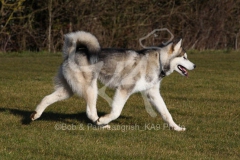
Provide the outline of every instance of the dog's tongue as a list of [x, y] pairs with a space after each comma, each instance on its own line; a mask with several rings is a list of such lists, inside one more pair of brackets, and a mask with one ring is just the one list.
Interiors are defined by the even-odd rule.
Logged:
[[188, 77], [188, 73], [186, 69], [183, 67], [182, 68], [182, 73], [187, 77]]
[[180, 65], [178, 65], [179, 70], [181, 71], [184, 76], [188, 77], [188, 72], [186, 68]]

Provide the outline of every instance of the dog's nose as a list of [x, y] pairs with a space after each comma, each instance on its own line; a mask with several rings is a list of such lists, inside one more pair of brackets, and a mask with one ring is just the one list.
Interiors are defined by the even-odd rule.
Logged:
[[194, 63], [194, 68], [196, 68], [196, 65]]

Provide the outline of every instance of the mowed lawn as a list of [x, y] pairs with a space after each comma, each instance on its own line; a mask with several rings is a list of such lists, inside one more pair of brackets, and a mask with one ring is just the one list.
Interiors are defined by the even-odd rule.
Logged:
[[[47, 108], [40, 119], [33, 122], [29, 123], [29, 116], [43, 97], [53, 91], [53, 78], [62, 60], [61, 54], [38, 54], [34, 53], [10, 54], [0, 54], [0, 159], [77, 159], [227, 159], [231, 160], [240, 158], [240, 119], [239, 115], [240, 111], [240, 52], [212, 51], [207, 51], [201, 52], [193, 51], [188, 54], [188, 58], [196, 64], [197, 68], [193, 71], [189, 71], [189, 77], [186, 78], [175, 72], [171, 75], [162, 81], [161, 93], [176, 123], [187, 128], [186, 132], [177, 132], [169, 129], [160, 116], [154, 117], [154, 111], [150, 114], [146, 111], [143, 98], [139, 93], [131, 96], [127, 102], [120, 117], [111, 123], [112, 129], [108, 130], [104, 130], [94, 127], [86, 116], [85, 112], [86, 104], [83, 99], [76, 96], [64, 101], [56, 103]], [[99, 97], [97, 106], [99, 115], [103, 115], [109, 112], [111, 108], [103, 98]], [[105, 93], [111, 97], [114, 92], [107, 89]], [[99, 88], [103, 88], [99, 84]]]

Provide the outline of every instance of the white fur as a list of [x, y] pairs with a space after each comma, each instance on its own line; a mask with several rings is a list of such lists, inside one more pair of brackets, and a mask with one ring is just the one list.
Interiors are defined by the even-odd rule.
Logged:
[[195, 68], [195, 64], [194, 64], [190, 61], [187, 59], [187, 54], [185, 53], [183, 57], [177, 57], [172, 60], [170, 64], [170, 70], [171, 74], [174, 70], [176, 71], [180, 74], [183, 75], [181, 71], [179, 70], [177, 66], [180, 65], [181, 65], [187, 69], [188, 70], [193, 70]]
[[161, 115], [164, 121], [168, 123], [171, 128], [177, 131], [185, 131], [186, 129], [179, 126], [174, 122], [172, 117], [167, 108], [166, 105], [163, 100], [161, 95], [160, 94], [159, 90], [160, 86], [160, 82], [150, 89], [145, 91], [145, 93], [147, 96], [150, 102], [156, 109]]
[[153, 87], [155, 84], [156, 83], [148, 83], [144, 77], [141, 77], [136, 83], [136, 85], [133, 90], [133, 93], [138, 92], [144, 91], [148, 89]]

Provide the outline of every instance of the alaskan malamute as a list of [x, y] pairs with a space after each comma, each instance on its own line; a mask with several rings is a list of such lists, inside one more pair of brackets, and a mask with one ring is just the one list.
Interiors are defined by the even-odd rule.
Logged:
[[[97, 125], [102, 126], [108, 125], [112, 120], [117, 119], [120, 115], [125, 103], [131, 94], [138, 92], [144, 92], [150, 102], [161, 115], [164, 120], [168, 123], [170, 127], [177, 131], [183, 131], [186, 129], [179, 126], [175, 123], [164, 102], [159, 92], [161, 80], [166, 76], [170, 75], [174, 70], [184, 76], [188, 76], [187, 70], [192, 70], [197, 66], [189, 61], [185, 52], [181, 46], [182, 40], [174, 44], [171, 42], [166, 45], [162, 45], [158, 48], [146, 49], [139, 51], [128, 49], [101, 48], [96, 37], [90, 33], [81, 31], [70, 33], [65, 35], [65, 40], [63, 48], [63, 54], [64, 60], [58, 71], [58, 73], [55, 79], [55, 91], [51, 94], [43, 98], [43, 99], [31, 116], [32, 121], [39, 118], [47, 106], [48, 106], [55, 102], [66, 99], [73, 95], [75, 93], [84, 98], [87, 103], [86, 112], [89, 119]], [[97, 79], [107, 86], [117, 90], [113, 99], [111, 112], [102, 117], [98, 117], [96, 106], [98, 92]]]

